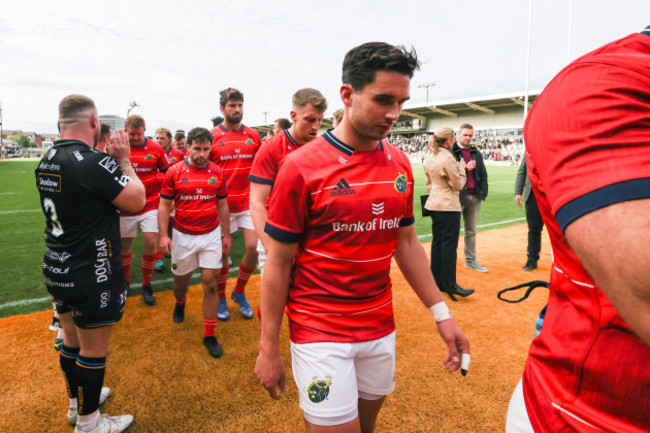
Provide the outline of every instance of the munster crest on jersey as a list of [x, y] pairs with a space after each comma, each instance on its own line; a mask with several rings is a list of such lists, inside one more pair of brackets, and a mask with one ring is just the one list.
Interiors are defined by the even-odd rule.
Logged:
[[147, 154], [144, 158], [145, 161], [149, 161], [153, 159], [154, 157], [154, 155], [152, 154]]
[[394, 186], [397, 191], [401, 193], [405, 193], [407, 189], [407, 179], [406, 174], [398, 173], [398, 175], [396, 179], [395, 178]]
[[307, 391], [309, 400], [314, 403], [319, 403], [325, 400], [329, 393], [331, 382], [331, 377], [326, 376], [326, 380], [320, 380], [316, 377], [313, 378], [313, 382], [308, 386]]
[[249, 138], [245, 141], [246, 145], [250, 145], [249, 146], [253, 144], [253, 140], [250, 138]]
[[210, 177], [207, 182], [208, 182], [209, 185], [215, 185], [217, 181], [217, 178], [215, 177]]

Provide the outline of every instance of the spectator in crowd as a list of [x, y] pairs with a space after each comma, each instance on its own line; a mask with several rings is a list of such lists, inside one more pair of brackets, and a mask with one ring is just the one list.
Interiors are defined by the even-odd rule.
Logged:
[[466, 166], [467, 179], [465, 187], [460, 194], [460, 199], [464, 224], [464, 244], [465, 266], [480, 272], [488, 272], [488, 269], [479, 264], [476, 255], [476, 235], [481, 206], [488, 194], [488, 177], [481, 153], [475, 147], [471, 145], [474, 134], [474, 130], [472, 125], [465, 123], [459, 127], [458, 139], [453, 148], [454, 155], [458, 161], [464, 159]]
[[456, 269], [457, 249], [459, 236], [461, 207], [459, 199], [459, 193], [466, 183], [465, 160], [456, 161], [452, 152], [455, 135], [451, 128], [442, 128], [431, 136], [430, 143], [432, 152], [425, 162], [424, 167], [427, 188], [429, 195], [424, 207], [431, 212], [433, 240], [431, 246], [431, 271], [440, 290], [446, 292], [452, 300], [456, 301], [455, 294], [464, 297], [471, 295], [475, 290], [467, 290], [458, 285], [456, 281]]
[[343, 117], [344, 111], [343, 109], [337, 109], [333, 114], [332, 129], [336, 128], [341, 122]]
[[531, 271], [537, 269], [537, 265], [541, 249], [541, 239], [544, 223], [540, 213], [534, 193], [531, 188], [531, 184], [527, 174], [527, 168], [526, 159], [522, 158], [521, 164], [518, 170], [515, 185], [515, 202], [521, 209], [523, 201], [525, 205], [526, 217], [528, 227], [527, 260], [522, 269], [526, 271]]
[[285, 118], [279, 118], [275, 120], [274, 126], [272, 131], [272, 135], [274, 136], [285, 130], [289, 129], [290, 128], [292, 124], [290, 120]]

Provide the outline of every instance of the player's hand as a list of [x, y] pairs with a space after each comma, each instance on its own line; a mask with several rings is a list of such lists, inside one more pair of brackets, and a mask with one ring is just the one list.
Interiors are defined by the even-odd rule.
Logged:
[[465, 162], [464, 159], [461, 159], [458, 163], [459, 167], [461, 170], [465, 170], [466, 168], [467, 167]]
[[475, 169], [476, 165], [476, 161], [474, 160], [470, 160], [470, 162], [466, 164], [466, 166], [467, 170], [471, 171]]
[[470, 354], [469, 342], [463, 333], [453, 319], [448, 319], [437, 323], [438, 330], [441, 336], [448, 346], [449, 352], [443, 363], [448, 370], [452, 372], [460, 368], [462, 354]]
[[286, 371], [283, 360], [279, 353], [271, 354], [264, 351], [260, 350], [255, 367], [255, 373], [259, 381], [267, 390], [271, 398], [278, 400], [282, 397], [278, 392], [277, 387], [282, 393], [286, 393]]
[[111, 140], [110, 144], [106, 148], [106, 153], [115, 158], [118, 163], [129, 160], [130, 154], [130, 146], [129, 142], [128, 137], [124, 130], [119, 129], [111, 132]]
[[521, 208], [522, 206], [522, 195], [515, 195], [515, 201], [517, 205]]
[[160, 251], [165, 254], [171, 254], [172, 247], [172, 243], [171, 239], [167, 236], [163, 236], [161, 235], [159, 239], [159, 248], [158, 246], [159, 251]]
[[222, 253], [224, 256], [228, 256], [230, 252], [232, 244], [231, 236], [227, 235], [222, 238]]

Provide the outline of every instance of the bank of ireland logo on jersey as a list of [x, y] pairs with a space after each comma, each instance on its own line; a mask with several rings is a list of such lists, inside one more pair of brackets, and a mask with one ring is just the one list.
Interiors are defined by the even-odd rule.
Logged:
[[394, 186], [396, 190], [397, 191], [401, 193], [405, 193], [407, 189], [407, 185], [408, 183], [406, 174], [398, 173], [398, 175], [396, 179], [395, 178]]
[[326, 376], [326, 380], [318, 380], [318, 377], [314, 377], [312, 383], [308, 386], [307, 391], [308, 397], [311, 402], [315, 403], [319, 403], [325, 400], [328, 396], [330, 390], [331, 382], [331, 377]]
[[383, 202], [375, 204], [376, 203], [372, 203], [372, 214], [376, 216], [384, 213], [385, 208], [384, 207], [384, 202]]

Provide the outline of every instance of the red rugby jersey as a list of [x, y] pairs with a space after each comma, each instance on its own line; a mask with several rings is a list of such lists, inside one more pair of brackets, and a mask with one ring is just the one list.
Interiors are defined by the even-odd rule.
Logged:
[[213, 163], [208, 162], [202, 167], [192, 167], [186, 158], [182, 163], [176, 164], [166, 173], [165, 179], [159, 195], [166, 199], [173, 200], [175, 205], [174, 228], [183, 233], [194, 235], [199, 235], [211, 232], [218, 227], [217, 200], [227, 198], [227, 193], [223, 170]]
[[266, 141], [257, 154], [254, 159], [252, 168], [249, 177], [249, 181], [273, 186], [276, 177], [281, 163], [288, 154], [301, 147], [295, 141], [287, 129], [282, 132], [272, 137]]
[[130, 216], [139, 215], [149, 211], [158, 209], [159, 201], [160, 182], [157, 176], [157, 172], [164, 172], [169, 168], [170, 164], [164, 149], [156, 142], [146, 137], [143, 145], [137, 147], [131, 146], [131, 154], [129, 158], [135, 172], [145, 187], [146, 203], [142, 211], [135, 213], [129, 213], [124, 211], [120, 211], [120, 216]]
[[249, 207], [250, 185], [248, 178], [255, 156], [261, 145], [259, 133], [243, 124], [238, 130], [230, 131], [221, 124], [211, 130], [213, 141], [209, 156], [209, 160], [220, 166], [224, 170], [228, 192], [228, 203], [231, 214], [247, 211]]
[[650, 348], [637, 338], [602, 291], [590, 277], [566, 242], [563, 233], [567, 226], [583, 215], [614, 203], [650, 197], [650, 35], [635, 34], [609, 44], [576, 60], [557, 75], [536, 100], [525, 125], [525, 134], [529, 175], [542, 216], [549, 232], [554, 258], [548, 307], [541, 333], [532, 343], [524, 374], [524, 394], [529, 417], [536, 432], [597, 432], [638, 433], [650, 431]]
[[380, 143], [374, 151], [359, 152], [339, 140], [329, 131], [286, 157], [278, 173], [271, 199], [265, 232], [275, 239], [284, 242], [299, 242], [290, 285], [287, 312], [290, 322], [290, 339], [297, 343], [367, 341], [383, 337], [394, 330], [390, 273], [391, 259], [397, 246], [399, 227], [413, 224], [413, 177], [409, 161], [403, 153], [385, 141]]

